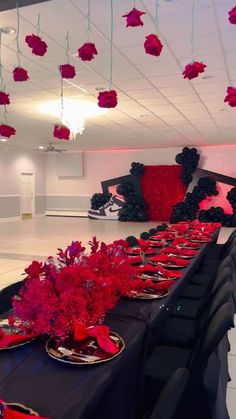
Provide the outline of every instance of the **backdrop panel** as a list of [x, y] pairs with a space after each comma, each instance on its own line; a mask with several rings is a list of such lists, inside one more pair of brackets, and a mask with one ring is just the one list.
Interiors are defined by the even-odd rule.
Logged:
[[182, 202], [184, 198], [187, 188], [181, 180], [182, 166], [178, 165], [173, 165], [169, 166], [165, 165], [161, 165], [157, 166], [144, 166], [144, 173], [140, 181], [145, 202], [148, 204], [148, 216], [149, 220], [164, 221], [169, 220], [173, 210], [173, 206], [178, 202]]

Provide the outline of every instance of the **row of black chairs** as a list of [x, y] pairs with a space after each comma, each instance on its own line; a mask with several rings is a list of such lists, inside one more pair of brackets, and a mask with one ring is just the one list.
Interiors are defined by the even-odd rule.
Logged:
[[[226, 350], [224, 366], [227, 370], [227, 353], [230, 349], [227, 333], [234, 325], [236, 277], [236, 229], [224, 245], [213, 244], [206, 253], [197, 273], [191, 278], [172, 308], [169, 317], [163, 326], [158, 343], [145, 364], [145, 380], [143, 417], [150, 419], [212, 419], [214, 415], [214, 404], [216, 400], [216, 395], [221, 373], [220, 362], [217, 357], [219, 345], [224, 342]], [[210, 393], [205, 381], [210, 361], [214, 366]], [[226, 405], [226, 400], [222, 400], [223, 407], [220, 419], [229, 419]]]

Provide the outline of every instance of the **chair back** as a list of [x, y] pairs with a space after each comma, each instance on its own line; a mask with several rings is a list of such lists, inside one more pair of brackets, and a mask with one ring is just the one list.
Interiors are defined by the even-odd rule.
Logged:
[[173, 374], [164, 387], [159, 397], [151, 414], [148, 418], [151, 419], [172, 419], [176, 409], [180, 401], [189, 378], [189, 371], [185, 368], [178, 368]]
[[192, 357], [191, 364], [191, 368], [195, 373], [200, 374], [205, 369], [208, 360], [211, 355], [216, 349], [218, 345], [226, 334], [230, 328], [234, 327], [234, 317], [231, 304], [227, 302], [220, 307], [216, 312], [209, 323], [206, 331], [200, 339], [198, 343], [195, 348], [194, 353]]
[[231, 282], [230, 281], [226, 281], [228, 282], [223, 283], [223, 285], [219, 287], [219, 288], [214, 296], [208, 312], [208, 319], [210, 320], [221, 306], [226, 303], [230, 301], [231, 296], [232, 298], [233, 287]]
[[1, 290], [0, 291], [0, 314], [1, 314], [11, 309], [12, 307], [12, 300], [13, 296], [17, 294], [24, 283], [24, 280], [21, 280], [6, 287]]
[[234, 229], [230, 235], [228, 239], [223, 245], [220, 251], [220, 255], [219, 253], [220, 259], [221, 259], [226, 256], [229, 250], [231, 245], [236, 237], [236, 229]]
[[226, 256], [220, 264], [218, 269], [218, 273], [222, 271], [224, 268], [228, 267], [232, 270], [236, 269], [234, 267], [234, 263], [231, 253], [231, 251], [228, 256]]
[[217, 291], [225, 282], [232, 281], [233, 272], [232, 271], [232, 267], [231, 269], [228, 265], [221, 270], [219, 270], [212, 287], [211, 291], [211, 295], [216, 293]]

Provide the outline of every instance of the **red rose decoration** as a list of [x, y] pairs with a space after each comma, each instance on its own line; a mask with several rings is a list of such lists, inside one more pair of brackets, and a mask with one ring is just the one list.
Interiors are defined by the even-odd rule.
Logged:
[[128, 26], [134, 27], [139, 26], [143, 26], [143, 21], [142, 23], [141, 16], [147, 13], [140, 11], [135, 8], [133, 8], [128, 14], [121, 16], [126, 18], [126, 27], [130, 27]]
[[65, 65], [60, 65], [60, 70], [62, 78], [63, 78], [67, 79], [74, 78], [76, 74], [75, 69], [75, 67], [69, 64], [63, 64]]
[[206, 65], [200, 62], [193, 62], [193, 63], [186, 65], [186, 66], [183, 72], [184, 79], [188, 78], [190, 80], [194, 78], [198, 77], [199, 73], [203, 73], [205, 71]]
[[227, 90], [227, 95], [224, 100], [224, 102], [228, 102], [229, 106], [234, 107], [236, 107], [236, 88], [230, 87], [228, 87]]
[[25, 271], [28, 275], [29, 278], [37, 278], [44, 270], [43, 271], [43, 266], [42, 262], [34, 261], [25, 269]]
[[55, 138], [67, 140], [71, 139], [70, 138], [70, 129], [67, 127], [63, 125], [55, 125], [53, 134]]
[[0, 94], [0, 105], [8, 105], [10, 104], [9, 95], [10, 94], [5, 94], [7, 93], [1, 91]]
[[94, 55], [97, 55], [97, 51], [95, 45], [96, 44], [90, 43], [84, 43], [78, 50], [78, 54], [80, 59], [84, 61], [91, 61], [93, 58], [94, 60]]
[[40, 56], [44, 56], [47, 51], [47, 44], [38, 36], [33, 34], [31, 35], [27, 35], [25, 38], [25, 40], [28, 45], [32, 50], [32, 54]]
[[104, 108], [112, 108], [116, 107], [117, 103], [117, 92], [114, 90], [109, 91], [99, 92], [98, 99], [98, 106]]
[[10, 138], [10, 136], [15, 135], [16, 131], [13, 127], [3, 124], [0, 124], [0, 136], [1, 136], [5, 137]]
[[229, 11], [228, 15], [229, 15], [228, 19], [231, 24], [236, 24], [236, 6], [230, 11]]
[[13, 77], [14, 81], [18, 82], [19, 80], [19, 82], [23, 81], [27, 81], [29, 78], [28, 73], [24, 68], [20, 67], [16, 67], [13, 71]]
[[144, 42], [144, 46], [146, 54], [149, 54], [155, 56], [159, 56], [162, 50], [163, 46], [161, 42], [158, 37], [154, 34], [149, 34], [151, 35], [146, 36], [146, 41]]

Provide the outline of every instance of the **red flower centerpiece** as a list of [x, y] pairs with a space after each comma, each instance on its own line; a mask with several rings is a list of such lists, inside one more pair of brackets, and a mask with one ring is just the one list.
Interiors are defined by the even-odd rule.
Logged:
[[194, 63], [187, 64], [183, 72], [184, 79], [188, 78], [190, 80], [194, 78], [198, 77], [199, 74], [204, 72], [206, 67], [207, 67], [204, 63], [200, 62], [192, 62]]
[[14, 81], [19, 82], [23, 81], [27, 81], [29, 78], [27, 70], [23, 69], [25, 68], [20, 67], [16, 67], [13, 71], [13, 77]]
[[122, 16], [126, 18], [126, 27], [130, 27], [143, 26], [143, 21], [142, 23], [141, 16], [147, 13], [138, 10], [135, 8], [133, 8], [129, 13]]
[[15, 135], [16, 131], [14, 128], [8, 125], [4, 124], [0, 124], [0, 136], [1, 136], [5, 137], [10, 138], [10, 136]]
[[25, 38], [25, 40], [28, 45], [32, 50], [32, 54], [39, 56], [44, 56], [47, 51], [47, 44], [37, 35], [31, 34], [33, 35], [27, 35]]
[[228, 12], [228, 17], [229, 15], [228, 19], [231, 24], [236, 24], [236, 5], [232, 10]]
[[60, 65], [60, 70], [62, 78], [68, 79], [72, 79], [74, 78], [76, 74], [75, 67], [69, 64], [63, 64], [65, 65]]
[[227, 90], [227, 95], [224, 100], [224, 102], [228, 102], [229, 106], [234, 107], [236, 107], [236, 88], [230, 87], [228, 87]]
[[97, 51], [94, 43], [84, 43], [78, 50], [78, 55], [81, 60], [86, 61], [91, 61], [93, 58], [94, 60], [94, 55], [97, 55]]
[[111, 90], [109, 91], [99, 92], [98, 99], [98, 106], [102, 108], [112, 108], [116, 107], [117, 103], [117, 93], [115, 90]]
[[146, 54], [149, 54], [155, 56], [159, 56], [161, 53], [163, 46], [161, 42], [158, 37], [154, 34], [149, 34], [151, 35], [146, 36], [146, 41], [144, 42], [144, 46]]
[[62, 140], [69, 140], [70, 138], [70, 129], [67, 127], [66, 126], [57, 124], [57, 125], [54, 126], [54, 129], [53, 134], [55, 138]]
[[0, 94], [0, 105], [9, 105], [10, 103], [9, 94], [4, 93], [6, 92], [1, 91]]

